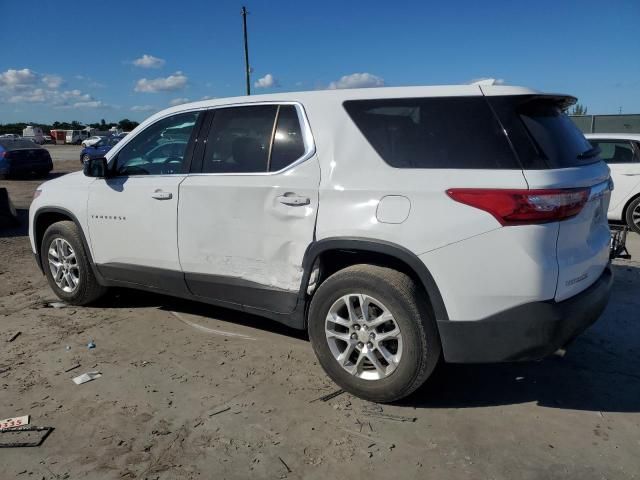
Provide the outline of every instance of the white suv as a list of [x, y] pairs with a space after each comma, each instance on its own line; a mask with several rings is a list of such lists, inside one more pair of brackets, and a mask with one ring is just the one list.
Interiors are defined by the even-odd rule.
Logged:
[[330, 377], [345, 390], [374, 401], [392, 401], [410, 394], [428, 378], [441, 358], [450, 362], [493, 362], [542, 358], [565, 345], [597, 319], [608, 301], [610, 286], [608, 208], [611, 184], [608, 168], [562, 110], [576, 99], [563, 95], [547, 95], [521, 87], [467, 85], [304, 92], [212, 100], [177, 106], [150, 117], [103, 157], [86, 163], [85, 170], [42, 184], [29, 210], [32, 249], [54, 292], [66, 302], [83, 305], [99, 298], [109, 286], [133, 287], [201, 301], [264, 316], [307, 331], [319, 360]]
[[585, 135], [591, 144], [600, 149], [600, 157], [609, 165], [615, 188], [612, 193], [608, 214], [609, 219], [626, 223], [629, 228], [637, 233], [640, 233], [640, 134], [595, 133]]

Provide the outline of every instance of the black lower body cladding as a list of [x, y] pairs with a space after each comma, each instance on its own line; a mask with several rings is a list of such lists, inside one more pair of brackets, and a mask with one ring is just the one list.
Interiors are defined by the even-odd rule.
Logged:
[[613, 275], [609, 265], [595, 283], [582, 292], [562, 302], [536, 302], [519, 306], [478, 321], [437, 321], [445, 360], [451, 363], [486, 363], [542, 359], [568, 344], [597, 320], [607, 305], [613, 280]]

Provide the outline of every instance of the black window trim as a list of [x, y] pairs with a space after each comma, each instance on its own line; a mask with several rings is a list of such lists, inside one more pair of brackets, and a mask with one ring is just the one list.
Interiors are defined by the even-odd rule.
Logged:
[[[232, 108], [257, 106], [274, 105], [278, 107], [275, 117], [270, 142], [267, 170], [263, 172], [201, 172], [202, 168], [204, 153], [204, 147], [198, 153], [198, 158], [194, 158], [191, 163], [192, 168], [188, 175], [191, 176], [207, 176], [211, 175], [220, 176], [268, 176], [281, 174], [299, 165], [314, 156], [316, 152], [316, 148], [315, 143], [305, 110], [302, 104], [296, 101], [269, 101], [265, 102], [247, 102], [214, 106], [206, 109], [210, 119], [213, 119], [217, 110]], [[275, 171], [269, 171], [273, 143], [280, 107], [286, 105], [291, 105], [295, 107], [302, 134], [303, 142], [305, 149], [303, 155], [282, 169]], [[200, 132], [199, 138], [208, 138], [213, 122], [211, 121], [208, 125], [207, 129]]]
[[[193, 161], [193, 156], [202, 125], [207, 112], [205, 108], [197, 108], [174, 112], [169, 113], [144, 126], [145, 127], [134, 135], [129, 134], [117, 143], [107, 154], [114, 152], [107, 160], [109, 170], [114, 174], [108, 178], [137, 178], [160, 177], [172, 177], [189, 175]], [[185, 150], [184, 167], [184, 171], [180, 173], [164, 174], [119, 175], [115, 170], [117, 166], [117, 160], [121, 150], [136, 137], [144, 132], [149, 128], [161, 121], [174, 116], [180, 115], [187, 113], [200, 113], [193, 128]]]

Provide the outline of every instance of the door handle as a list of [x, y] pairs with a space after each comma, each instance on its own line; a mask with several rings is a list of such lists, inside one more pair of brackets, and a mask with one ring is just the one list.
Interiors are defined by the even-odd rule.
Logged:
[[172, 199], [172, 193], [170, 192], [156, 191], [151, 194], [152, 198], [159, 200], [167, 200]]
[[292, 206], [302, 206], [310, 204], [310, 198], [301, 196], [289, 192], [277, 197], [277, 200], [281, 203], [285, 205]]

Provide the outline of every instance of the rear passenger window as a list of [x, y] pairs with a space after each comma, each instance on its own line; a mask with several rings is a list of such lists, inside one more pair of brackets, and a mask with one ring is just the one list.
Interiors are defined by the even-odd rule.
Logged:
[[520, 165], [511, 150], [503, 130], [483, 97], [438, 97], [432, 98], [361, 100], [344, 102], [344, 107], [351, 118], [369, 142], [386, 163], [397, 168], [519, 169]]
[[258, 173], [267, 171], [270, 146], [276, 117], [277, 105], [260, 105], [216, 109], [205, 150], [202, 173]]
[[279, 110], [277, 124], [273, 141], [269, 171], [277, 171], [281, 170], [302, 157], [305, 151], [304, 143], [298, 115], [295, 107], [291, 105], [282, 105]]
[[627, 141], [612, 141], [589, 139], [590, 143], [595, 147], [599, 147], [601, 151], [600, 158], [607, 163], [611, 164], [632, 163], [636, 161], [631, 143]]

